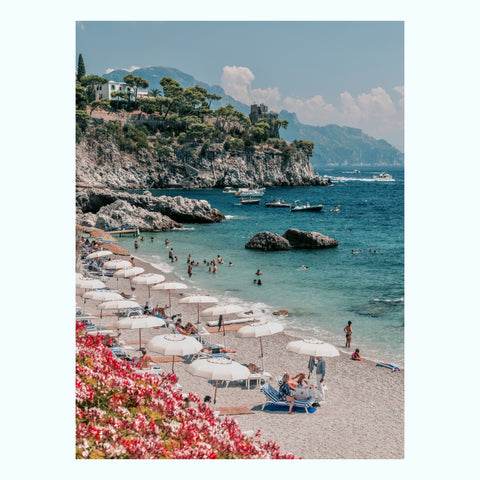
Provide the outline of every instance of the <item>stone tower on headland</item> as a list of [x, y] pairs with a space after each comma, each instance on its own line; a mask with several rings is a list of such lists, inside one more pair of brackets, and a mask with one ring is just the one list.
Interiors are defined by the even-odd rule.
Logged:
[[278, 118], [278, 113], [268, 113], [268, 107], [262, 103], [259, 105], [255, 104], [251, 105], [251, 111], [249, 115], [250, 120], [253, 125], [259, 121], [264, 120], [268, 122], [271, 128], [270, 136], [274, 138], [279, 138], [279, 126], [277, 122]]

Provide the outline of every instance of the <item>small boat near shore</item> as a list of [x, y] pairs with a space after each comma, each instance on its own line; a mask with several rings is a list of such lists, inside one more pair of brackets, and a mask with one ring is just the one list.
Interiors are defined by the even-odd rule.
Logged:
[[323, 209], [323, 205], [319, 204], [315, 205], [311, 205], [307, 202], [304, 204], [298, 200], [296, 200], [290, 210], [292, 212], [314, 211], [320, 211]]
[[264, 195], [265, 191], [265, 187], [259, 187], [257, 188], [239, 188], [235, 195], [239, 196], [256, 197], [260, 197]]
[[291, 204], [287, 203], [286, 204], [284, 200], [276, 200], [268, 202], [265, 203], [265, 207], [276, 208], [291, 208]]
[[260, 204], [260, 198], [251, 197], [243, 198], [242, 196], [241, 200], [241, 204], [244, 205], [249, 205]]
[[223, 191], [222, 192], [222, 193], [227, 194], [235, 194], [238, 192], [232, 187], [225, 187]]
[[386, 172], [383, 172], [378, 175], [374, 176], [374, 180], [383, 181], [394, 181], [393, 176]]

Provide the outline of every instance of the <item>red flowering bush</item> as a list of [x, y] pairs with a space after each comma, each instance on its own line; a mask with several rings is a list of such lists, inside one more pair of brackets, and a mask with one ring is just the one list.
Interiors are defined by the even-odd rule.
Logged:
[[187, 402], [183, 402], [183, 394], [175, 387], [176, 376], [172, 373], [162, 375], [161, 379], [147, 373], [139, 372], [126, 361], [115, 358], [109, 349], [102, 344], [103, 336], [84, 335], [83, 325], [77, 322], [76, 351], [76, 458], [130, 458], [145, 459], [164, 458], [187, 459], [228, 458], [266, 458], [270, 459], [295, 458], [290, 454], [280, 454], [278, 445], [271, 441], [263, 442], [259, 440], [260, 431], [252, 438], [247, 438], [241, 431], [236, 421], [228, 417], [221, 421], [215, 416], [211, 407], [202, 403], [196, 394], [190, 393]]

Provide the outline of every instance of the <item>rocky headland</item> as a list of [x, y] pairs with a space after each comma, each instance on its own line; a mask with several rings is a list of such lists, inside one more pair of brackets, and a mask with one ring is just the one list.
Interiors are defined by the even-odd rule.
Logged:
[[[142, 148], [132, 152], [124, 151], [116, 140], [111, 136], [105, 135], [104, 118], [96, 118], [92, 124], [86, 129], [76, 146], [76, 182], [81, 185], [98, 188], [107, 188], [119, 190], [169, 188], [203, 188], [244, 187], [254, 185], [267, 186], [290, 186], [331, 185], [330, 180], [324, 179], [315, 173], [308, 157], [302, 151], [287, 155], [270, 145], [256, 146], [249, 151], [226, 149], [224, 143], [213, 143], [209, 145], [187, 146], [173, 143], [163, 148], [154, 147], [159, 138], [153, 135], [148, 137], [148, 148]], [[129, 121], [131, 125], [142, 125], [149, 120], [143, 116], [133, 114], [121, 120]]]

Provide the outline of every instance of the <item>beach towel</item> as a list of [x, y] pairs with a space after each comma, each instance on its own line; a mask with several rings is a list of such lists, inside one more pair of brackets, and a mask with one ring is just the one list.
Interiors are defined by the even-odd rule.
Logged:
[[[270, 403], [266, 405], [265, 404], [264, 410], [275, 411], [288, 411], [289, 407], [288, 405], [283, 405]], [[303, 407], [294, 406], [292, 410], [292, 411], [297, 412], [301, 412], [305, 413], [305, 408]], [[307, 407], [308, 409], [308, 413], [310, 414], [315, 412], [317, 408], [311, 407]]]

